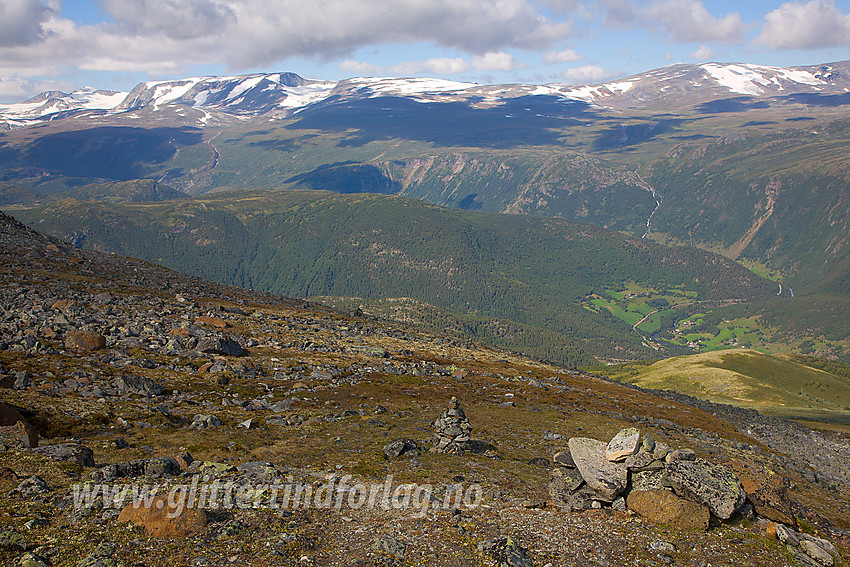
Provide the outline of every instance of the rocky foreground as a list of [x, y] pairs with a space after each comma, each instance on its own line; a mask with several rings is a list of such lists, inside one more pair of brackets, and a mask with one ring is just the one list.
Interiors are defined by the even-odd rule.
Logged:
[[0, 523], [0, 563], [11, 566], [414, 565], [691, 565], [835, 565], [850, 558], [850, 494], [847, 438], [666, 394], [661, 396], [494, 350], [290, 300], [200, 281], [147, 263], [80, 250], [33, 232], [5, 215], [0, 216]]

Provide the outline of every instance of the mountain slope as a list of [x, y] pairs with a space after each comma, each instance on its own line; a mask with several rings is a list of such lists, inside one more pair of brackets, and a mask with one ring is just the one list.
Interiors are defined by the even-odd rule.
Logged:
[[798, 415], [805, 410], [844, 413], [850, 408], [850, 381], [845, 377], [840, 377], [793, 361], [787, 358], [772, 356], [752, 350], [726, 350], [666, 359], [642, 368], [624, 368], [622, 372], [612, 372], [612, 377], [646, 388], [670, 390], [717, 402], [755, 408], [785, 415]]
[[[90, 202], [66, 201], [20, 213], [31, 225], [83, 246], [153, 260], [170, 267], [218, 281], [300, 297], [312, 296], [411, 297], [454, 312], [533, 326], [556, 333], [574, 347], [567, 354], [541, 344], [534, 353], [570, 364], [586, 360], [588, 354], [608, 358], [628, 358], [653, 352], [626, 323], [580, 306], [587, 295], [620, 288], [631, 280], [663, 290], [674, 288], [694, 293], [700, 302], [749, 301], [774, 295], [775, 286], [725, 258], [694, 249], [667, 248], [584, 225], [553, 219], [473, 213], [433, 207], [414, 200], [369, 194], [339, 195], [313, 191], [222, 194], [195, 200], [136, 205], [112, 205]], [[503, 345], [513, 348], [534, 343], [526, 338], [512, 343], [507, 337]]]

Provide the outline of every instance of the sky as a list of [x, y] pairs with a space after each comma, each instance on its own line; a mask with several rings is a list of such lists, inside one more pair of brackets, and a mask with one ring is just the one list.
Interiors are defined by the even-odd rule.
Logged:
[[337, 80], [357, 76], [433, 77], [474, 83], [592, 84], [678, 63], [737, 62], [779, 66], [811, 65], [850, 59], [850, 0], [794, 0], [789, 2], [701, 0], [0, 0], [0, 102], [18, 102], [45, 90], [70, 91], [87, 86], [126, 92], [141, 81], [177, 79], [186, 77], [288, 71], [313, 79]]

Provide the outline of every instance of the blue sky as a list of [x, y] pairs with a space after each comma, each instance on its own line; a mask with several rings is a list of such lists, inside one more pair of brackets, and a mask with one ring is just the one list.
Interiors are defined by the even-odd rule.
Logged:
[[292, 71], [306, 77], [333, 80], [354, 76], [425, 76], [484, 83], [595, 83], [681, 62], [741, 62], [780, 66], [808, 65], [850, 59], [850, 0], [795, 0], [790, 2], [703, 0], [393, 0], [175, 0], [0, 0], [0, 102], [17, 102], [44, 90], [71, 90], [85, 86], [129, 91], [137, 82], [200, 75], [241, 74], [251, 72]]

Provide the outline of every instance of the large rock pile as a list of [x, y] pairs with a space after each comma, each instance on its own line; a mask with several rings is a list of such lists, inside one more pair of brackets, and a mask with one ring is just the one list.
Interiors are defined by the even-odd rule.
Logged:
[[698, 458], [689, 450], [672, 450], [662, 443], [656, 443], [650, 434], [642, 435], [635, 427], [621, 430], [609, 443], [587, 438], [571, 438], [568, 443], [570, 451], [555, 455], [556, 467], [553, 480], [548, 487], [555, 503], [569, 510], [584, 510], [594, 507], [610, 506], [623, 510], [628, 507], [639, 514], [663, 523], [685, 528], [707, 528], [710, 515], [726, 521], [743, 507], [746, 497], [743, 487], [733, 473], [724, 466]]
[[[728, 520], [746, 508], [748, 496], [737, 476], [725, 466], [699, 458], [689, 449], [672, 450], [663, 443], [656, 443], [650, 434], [642, 435], [637, 428], [628, 428], [619, 432], [609, 443], [587, 438], [571, 438], [568, 443], [569, 449], [555, 454], [553, 460], [556, 466], [549, 487], [550, 495], [556, 504], [567, 511], [579, 511], [607, 506], [624, 511], [629, 510], [651, 521], [683, 530], [706, 530], [711, 519]], [[827, 540], [799, 533], [781, 523], [776, 526], [776, 535], [803, 564], [831, 566], [839, 562], [837, 549]]]
[[440, 415], [434, 423], [435, 433], [435, 448], [438, 453], [451, 454], [460, 454], [473, 448], [470, 441], [471, 425], [456, 397], [452, 397], [447, 409]]

